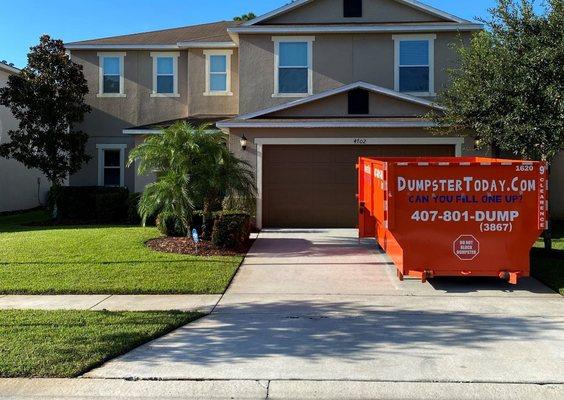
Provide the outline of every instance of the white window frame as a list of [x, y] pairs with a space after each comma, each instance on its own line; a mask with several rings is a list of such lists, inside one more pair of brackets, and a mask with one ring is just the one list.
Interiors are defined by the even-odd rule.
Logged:
[[[435, 89], [435, 81], [434, 42], [436, 38], [436, 34], [426, 34], [416, 35], [406, 34], [404, 35], [393, 35], [392, 38], [394, 41], [394, 90], [398, 92], [400, 91], [400, 43], [404, 41], [427, 41], [429, 45], [428, 46], [429, 56], [428, 54], [429, 64], [429, 91], [425, 92], [400, 92], [407, 94], [417, 96], [432, 97], [436, 96]], [[416, 67], [415, 65], [410, 67]]]
[[104, 159], [105, 150], [120, 150], [120, 187], [125, 187], [125, 150], [128, 146], [125, 144], [97, 144], [96, 146], [98, 153], [98, 186], [104, 186], [104, 180], [105, 158]]
[[[180, 53], [178, 52], [151, 52], [150, 55], [152, 58], [153, 70], [152, 74], [153, 78], [152, 90], [151, 97], [179, 97], [178, 86], [178, 60]], [[157, 93], [157, 58], [163, 58], [166, 57], [173, 57], [173, 93]]]
[[[233, 96], [231, 89], [231, 58], [233, 54], [233, 50], [204, 50], [206, 74], [205, 79], [205, 92], [202, 94], [205, 96]], [[226, 91], [211, 91], [211, 56], [226, 56]]]
[[[274, 92], [272, 97], [306, 97], [313, 94], [313, 43], [315, 40], [315, 36], [273, 36], [272, 40], [274, 43]], [[285, 42], [306, 42], [308, 50], [308, 89], [307, 93], [279, 93], [279, 54], [280, 44]]]
[[[124, 59], [127, 53], [123, 52], [99, 52], [97, 53], [99, 60], [99, 89], [97, 97], [126, 97], [124, 85]], [[110, 57], [115, 58], [119, 58], [120, 62], [120, 93], [103, 93], [104, 69], [104, 58], [108, 58]]]

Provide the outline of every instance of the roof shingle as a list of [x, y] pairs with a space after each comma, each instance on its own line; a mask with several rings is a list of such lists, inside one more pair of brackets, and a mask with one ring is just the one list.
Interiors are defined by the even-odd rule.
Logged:
[[228, 28], [238, 26], [241, 22], [231, 21], [222, 21], [218, 22], [154, 31], [125, 35], [96, 39], [67, 43], [67, 45], [175, 45], [180, 42], [188, 42], [192, 41], [199, 42], [230, 42], [232, 41], [227, 31]]

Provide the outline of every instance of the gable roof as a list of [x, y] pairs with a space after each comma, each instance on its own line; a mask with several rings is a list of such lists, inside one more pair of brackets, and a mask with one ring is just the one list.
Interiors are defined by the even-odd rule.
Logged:
[[[470, 23], [470, 21], [461, 18], [428, 5], [422, 3], [416, 0], [393, 0], [395, 1], [437, 17], [443, 18], [449, 21], [464, 24]], [[312, 2], [316, 0], [296, 0], [272, 11], [257, 17], [254, 19], [246, 22], [241, 26], [252, 26], [259, 23], [291, 11], [304, 5]]]
[[313, 102], [355, 89], [360, 88], [395, 99], [427, 107], [431, 109], [443, 111], [444, 108], [430, 101], [364, 82], [359, 81], [320, 93], [286, 103], [243, 115], [216, 123], [217, 128], [261, 128], [265, 127], [276, 128], [298, 127], [305, 128], [322, 128], [337, 127], [360, 128], [375, 127], [390, 128], [425, 127], [436, 126], [433, 122], [421, 117], [331, 117], [318, 119], [304, 118], [266, 118], [267, 115], [280, 111], [289, 109]]
[[168, 29], [124, 35], [67, 43], [66, 48], [73, 49], [86, 48], [100, 46], [101, 49], [105, 46], [123, 46], [127, 47], [138, 46], [170, 46], [170, 48], [185, 46], [196, 43], [200, 43], [204, 45], [207, 43], [231, 43], [232, 41], [226, 29], [238, 26], [241, 22], [233, 21], [220, 21], [211, 23]]
[[444, 108], [428, 100], [402, 93], [379, 86], [360, 81], [345, 85], [310, 96], [254, 112], [238, 116], [237, 119], [242, 120], [247, 120], [295, 107], [312, 102], [338, 94], [350, 91], [350, 90], [359, 88], [396, 99], [438, 110], [444, 110]]

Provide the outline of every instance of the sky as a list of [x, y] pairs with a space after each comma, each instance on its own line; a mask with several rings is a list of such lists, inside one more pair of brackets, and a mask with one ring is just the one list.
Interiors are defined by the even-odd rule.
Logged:
[[[6, 60], [21, 68], [25, 66], [29, 48], [37, 43], [40, 36], [45, 33], [68, 42], [190, 25], [223, 20], [230, 20], [235, 16], [250, 12], [260, 15], [286, 4], [289, 0], [36, 0], [18, 1], [0, 0], [0, 60]], [[495, 0], [424, 0], [425, 3], [466, 19], [472, 20], [476, 17], [486, 17], [488, 8], [494, 6]]]

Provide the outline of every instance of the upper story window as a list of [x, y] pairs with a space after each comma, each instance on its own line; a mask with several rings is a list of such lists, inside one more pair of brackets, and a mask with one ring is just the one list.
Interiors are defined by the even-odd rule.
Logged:
[[275, 73], [274, 96], [287, 97], [301, 97], [313, 94], [312, 85], [312, 52], [314, 37], [274, 37], [275, 47]]
[[124, 166], [125, 160], [125, 152], [126, 144], [97, 144], [98, 154], [98, 186], [124, 186], [124, 180], [125, 170]]
[[231, 91], [231, 57], [234, 51], [230, 50], [205, 50], [204, 54], [206, 58], [206, 90], [204, 95], [219, 95], [230, 96], [234, 94]]
[[124, 61], [125, 53], [98, 53], [99, 61], [99, 90], [98, 97], [125, 97], [124, 86]]
[[358, 18], [362, 17], [362, 0], [343, 0], [343, 16], [346, 18]]
[[154, 97], [179, 97], [178, 88], [178, 61], [179, 53], [170, 53], [152, 52], [151, 56], [153, 59], [153, 88], [151, 96]]
[[427, 96], [434, 96], [434, 41], [437, 35], [394, 35], [393, 37], [395, 44], [395, 90], [401, 92], [418, 95]]

